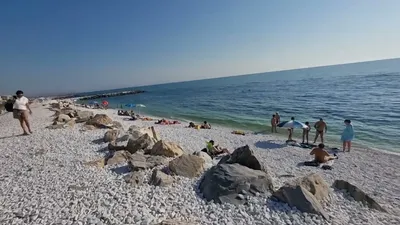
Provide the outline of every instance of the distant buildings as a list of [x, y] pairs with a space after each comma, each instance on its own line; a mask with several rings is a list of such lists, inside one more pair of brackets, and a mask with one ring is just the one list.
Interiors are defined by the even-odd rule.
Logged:
[[6, 101], [13, 98], [13, 96], [9, 95], [7, 96], [0, 96], [1, 100]]

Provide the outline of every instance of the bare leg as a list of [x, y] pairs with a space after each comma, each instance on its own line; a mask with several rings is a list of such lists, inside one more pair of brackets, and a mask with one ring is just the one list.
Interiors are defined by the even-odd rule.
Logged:
[[32, 131], [30, 125], [28, 116], [28, 112], [26, 110], [25, 112], [24, 110], [23, 115], [22, 117], [25, 123], [26, 127], [27, 127], [29, 132], [32, 133]]
[[346, 142], [347, 141], [343, 141], [343, 152], [345, 152]]
[[306, 135], [306, 142], [308, 145], [309, 141], [309, 132], [307, 130]]
[[221, 152], [225, 153], [230, 154], [229, 150], [225, 148], [221, 150], [223, 151]]
[[316, 143], [317, 140], [319, 135], [318, 130], [317, 132], [313, 143]]
[[214, 155], [224, 154], [225, 153], [230, 154], [229, 150], [225, 148], [223, 149], [219, 147], [217, 147], [216, 146]]
[[293, 132], [290, 128], [289, 131], [289, 139], [287, 140], [292, 140], [292, 132]]
[[305, 138], [306, 134], [304, 130], [303, 132], [302, 139], [302, 143], [305, 143]]
[[326, 157], [325, 158], [325, 162], [333, 160], [337, 158], [338, 157], [332, 156], [328, 156]]
[[348, 148], [348, 152], [350, 152], [351, 146], [351, 141], [348, 141], [347, 144]]
[[22, 115], [19, 119], [20, 125], [22, 128], [24, 132], [24, 134], [28, 134], [25, 127], [25, 123], [22, 117]]
[[324, 133], [322, 132], [320, 133], [321, 139], [321, 143], [324, 143]]

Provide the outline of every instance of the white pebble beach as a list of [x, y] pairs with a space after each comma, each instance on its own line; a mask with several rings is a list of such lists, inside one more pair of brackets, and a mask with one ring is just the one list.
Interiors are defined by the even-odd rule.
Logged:
[[[28, 136], [19, 136], [22, 132], [18, 121], [12, 118], [12, 112], [0, 116], [0, 224], [77, 224], [156, 224], [166, 219], [185, 222], [187, 224], [254, 224], [258, 225], [281, 224], [303, 225], [324, 224], [355, 224], [359, 225], [400, 224], [400, 190], [399, 155], [367, 149], [354, 149], [349, 153], [339, 153], [339, 158], [333, 165], [333, 170], [324, 170], [313, 167], [299, 167], [298, 163], [310, 160], [309, 149], [287, 146], [284, 139], [278, 136], [249, 134], [244, 136], [231, 134], [232, 129], [214, 126], [212, 130], [200, 130], [185, 128], [188, 124], [170, 125], [155, 125], [153, 121], [128, 121], [117, 115], [116, 110], [89, 110], [108, 115], [114, 120], [122, 123], [126, 131], [132, 124], [143, 127], [153, 126], [161, 139], [177, 143], [189, 154], [205, 147], [205, 142], [211, 139], [221, 146], [232, 150], [248, 144], [257, 157], [265, 166], [272, 177], [276, 189], [282, 186], [286, 181], [312, 173], [319, 173], [331, 186], [336, 179], [345, 180], [357, 186], [377, 201], [389, 213], [384, 213], [371, 209], [347, 197], [345, 193], [331, 189], [330, 201], [323, 206], [329, 216], [328, 221], [316, 215], [301, 212], [285, 204], [269, 200], [269, 194], [252, 197], [249, 204], [238, 206], [227, 204], [207, 203], [196, 190], [200, 177], [192, 179], [181, 177], [177, 177], [172, 185], [167, 187], [158, 187], [149, 185], [133, 186], [123, 181], [123, 169], [86, 167], [83, 163], [103, 157], [107, 152], [107, 144], [92, 142], [103, 137], [105, 130], [81, 131], [82, 124], [77, 124], [72, 128], [53, 130], [44, 128], [52, 123], [54, 113], [41, 104], [32, 105], [33, 112], [31, 122], [34, 133]], [[145, 176], [151, 176], [151, 171], [146, 171]], [[341, 143], [337, 143], [336, 147], [341, 148]]]

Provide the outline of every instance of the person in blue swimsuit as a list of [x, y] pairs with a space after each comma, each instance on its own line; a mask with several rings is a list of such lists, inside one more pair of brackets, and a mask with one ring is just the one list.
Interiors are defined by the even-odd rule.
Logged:
[[353, 127], [351, 123], [351, 120], [347, 120], [347, 118], [344, 122], [345, 126], [346, 126], [342, 134], [341, 139], [343, 143], [343, 152], [345, 152], [347, 145], [348, 152], [350, 152], [351, 146], [351, 142], [354, 137], [354, 132]]

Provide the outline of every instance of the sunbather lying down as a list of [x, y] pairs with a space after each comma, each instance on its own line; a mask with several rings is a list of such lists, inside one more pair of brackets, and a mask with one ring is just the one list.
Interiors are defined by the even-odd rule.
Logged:
[[188, 126], [188, 128], [196, 128], [196, 125], [192, 122], [190, 122]]
[[178, 121], [169, 121], [164, 119], [160, 119], [162, 120], [157, 120], [159, 121], [155, 122], [155, 124], [166, 125], [180, 124], [180, 122]]
[[245, 135], [245, 132], [244, 131], [236, 130], [231, 132], [232, 134], [241, 135]]
[[117, 114], [121, 116], [130, 116], [134, 115], [133, 111], [129, 112], [125, 110], [126, 111], [122, 110], [118, 110]]
[[188, 126], [188, 128], [192, 128], [197, 129], [197, 130], [202, 129], [202, 125], [197, 125], [192, 122], [190, 122]]
[[214, 141], [213, 140], [209, 140], [211, 141], [207, 142], [207, 147], [202, 150], [201, 151], [205, 152], [211, 156], [211, 158], [213, 158], [218, 155], [223, 154], [230, 154], [229, 150], [225, 148], [222, 148], [217, 145], [214, 145]]

